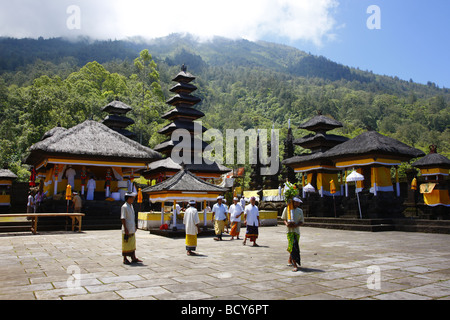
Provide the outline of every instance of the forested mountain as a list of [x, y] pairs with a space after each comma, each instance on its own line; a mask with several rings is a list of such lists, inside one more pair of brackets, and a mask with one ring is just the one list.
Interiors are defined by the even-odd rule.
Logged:
[[[165, 123], [159, 116], [169, 108], [164, 102], [173, 95], [168, 90], [173, 84], [170, 80], [179, 72], [181, 64], [186, 64], [189, 71], [197, 77], [195, 84], [200, 89], [194, 93], [204, 100], [199, 107], [207, 116], [202, 119], [204, 126], [221, 130], [228, 128], [271, 128], [273, 124], [281, 129], [281, 137], [285, 137], [288, 119], [296, 126], [314, 116], [317, 110], [342, 122], [345, 127], [335, 131], [352, 138], [369, 127], [427, 152], [431, 143], [438, 144], [438, 152], [450, 157], [450, 93], [448, 89], [438, 87], [431, 81], [426, 85], [375, 74], [341, 65], [322, 57], [314, 56], [291, 47], [265, 42], [256, 42], [218, 38], [204, 42], [195, 41], [194, 37], [175, 35], [148, 41], [138, 38], [125, 41], [94, 41], [87, 39], [72, 41], [61, 39], [0, 39], [0, 137], [1, 161], [22, 177], [27, 175], [20, 163], [28, 147], [39, 140], [45, 132], [59, 124], [67, 129], [89, 118], [100, 120], [107, 116], [99, 110], [113, 99], [117, 97], [134, 108], [132, 116], [136, 122], [132, 130], [137, 133], [141, 142], [152, 147], [165, 138], [156, 133]], [[295, 128], [295, 138], [307, 133]]]

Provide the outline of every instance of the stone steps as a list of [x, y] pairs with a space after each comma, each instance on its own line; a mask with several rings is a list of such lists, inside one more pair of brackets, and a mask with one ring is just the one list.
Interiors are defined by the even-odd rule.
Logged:
[[392, 220], [386, 219], [365, 219], [343, 218], [319, 218], [312, 217], [308, 218], [305, 218], [305, 222], [304, 226], [308, 227], [325, 228], [346, 230], [361, 231], [375, 232], [386, 231], [394, 231], [396, 227], [392, 224]]
[[386, 231], [420, 232], [429, 233], [433, 233], [450, 234], [450, 220], [432, 220], [410, 219], [366, 219], [344, 218], [332, 218], [310, 217], [306, 217], [304, 226], [311, 227], [335, 229], [361, 231], [377, 232]]

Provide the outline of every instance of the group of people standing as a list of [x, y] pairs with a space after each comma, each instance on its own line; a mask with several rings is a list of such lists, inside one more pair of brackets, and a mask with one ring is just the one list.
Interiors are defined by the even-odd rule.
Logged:
[[243, 214], [246, 226], [246, 232], [243, 244], [245, 245], [248, 238], [253, 244], [253, 246], [258, 246], [256, 240], [258, 237], [258, 229], [260, 225], [259, 214], [259, 210], [257, 206], [255, 197], [250, 197], [250, 203], [245, 207], [245, 200], [239, 203], [239, 199], [237, 197], [233, 198], [233, 204], [228, 208], [223, 202], [224, 200], [222, 196], [217, 197], [217, 202], [212, 209], [212, 221], [214, 224], [214, 228], [216, 236], [213, 240], [222, 241], [222, 234], [224, 233], [227, 220], [230, 222], [231, 228], [230, 234], [233, 241], [234, 237], [239, 240], [240, 231], [242, 220], [242, 216]]
[[[230, 221], [231, 229], [230, 233], [232, 241], [234, 238], [239, 239], [241, 223], [243, 213], [246, 226], [246, 232], [243, 245], [246, 245], [247, 238], [252, 242], [254, 247], [258, 247], [256, 240], [259, 234], [260, 219], [255, 197], [250, 197], [250, 204], [244, 207], [235, 196], [233, 203], [229, 208], [223, 203], [224, 198], [220, 195], [212, 209], [212, 219], [216, 236], [214, 241], [223, 241], [222, 237], [226, 224], [227, 219]], [[301, 265], [299, 244], [300, 232], [300, 227], [304, 222], [303, 212], [300, 207], [302, 201], [296, 197], [293, 200], [293, 210], [289, 213], [287, 208], [284, 209], [281, 217], [287, 228], [288, 251], [289, 253], [288, 266], [294, 267], [293, 272], [298, 271]], [[135, 235], [136, 229], [134, 209], [132, 205], [137, 193], [127, 193], [125, 197], [126, 201], [121, 210], [122, 230], [122, 253], [124, 260], [124, 264], [136, 263], [143, 262], [135, 256], [136, 244], [136, 240]], [[198, 255], [194, 252], [197, 247], [197, 237], [200, 232], [200, 221], [195, 200], [190, 200], [189, 205], [184, 214], [183, 222], [185, 226], [186, 240], [186, 251], [188, 256], [193, 256]], [[127, 259], [128, 255], [132, 260], [131, 262]]]
[[[217, 203], [212, 207], [212, 219], [216, 236], [213, 240], [218, 241], [223, 241], [222, 236], [225, 230], [227, 219], [230, 221], [231, 227], [230, 235], [232, 236], [232, 241], [235, 237], [239, 239], [242, 215], [244, 215], [247, 230], [243, 244], [245, 245], [248, 237], [253, 244], [253, 246], [258, 246], [255, 241], [258, 237], [258, 228], [260, 224], [259, 217], [259, 212], [258, 208], [255, 204], [255, 199], [253, 196], [250, 200], [250, 204], [243, 208], [237, 197], [233, 198], [233, 203], [229, 208], [225, 205], [223, 196], [219, 196], [217, 199]], [[189, 208], [185, 211], [183, 221], [185, 226], [186, 240], [186, 247], [187, 255], [191, 256], [196, 255], [195, 251], [197, 246], [197, 237], [200, 232], [199, 226], [200, 222], [195, 200], [191, 200], [189, 203]]]

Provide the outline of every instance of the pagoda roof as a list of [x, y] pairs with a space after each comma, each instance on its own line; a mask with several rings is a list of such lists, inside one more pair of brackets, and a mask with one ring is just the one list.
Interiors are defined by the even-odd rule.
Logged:
[[425, 154], [420, 150], [409, 146], [395, 139], [382, 135], [375, 131], [367, 131], [352, 139], [337, 145], [324, 153], [324, 156], [331, 158], [336, 158], [349, 157], [372, 154], [387, 155], [393, 156], [397, 158], [402, 158], [409, 159], [424, 156]]
[[177, 76], [171, 81], [185, 83], [189, 83], [195, 80], [197, 78], [188, 72], [182, 70], [181, 72], [177, 74]]
[[34, 164], [38, 161], [40, 161], [46, 156], [61, 156], [73, 158], [95, 158], [118, 159], [130, 161], [140, 161], [151, 162], [162, 158], [161, 154], [126, 137], [101, 123], [92, 120], [88, 120], [70, 129], [61, 132], [38, 142], [29, 148], [30, 153], [26, 160], [26, 164]]
[[170, 91], [176, 93], [182, 92], [186, 92], [190, 93], [193, 92], [197, 90], [197, 87], [194, 85], [187, 83], [179, 83], [170, 88]]
[[55, 135], [57, 135], [63, 132], [67, 131], [67, 129], [59, 126], [57, 127], [55, 127], [45, 133], [41, 138], [41, 140], [44, 140], [51, 137]]
[[198, 110], [191, 107], [186, 107], [178, 106], [161, 116], [164, 119], [170, 119], [168, 120], [174, 119], [178, 117], [187, 117], [195, 119], [198, 119], [204, 117], [205, 115], [204, 113]]
[[322, 160], [328, 160], [328, 159], [324, 153], [325, 152], [318, 152], [314, 153], [311, 153], [298, 155], [284, 160], [282, 162], [283, 165], [289, 165], [291, 166], [296, 164], [312, 162], [318, 162]]
[[18, 176], [8, 169], [0, 169], [0, 179], [17, 179], [18, 177]]
[[[154, 147], [154, 150], [158, 152], [163, 153], [169, 152], [182, 141], [179, 141], [175, 142], [172, 140], [168, 140]], [[204, 141], [200, 139], [194, 138], [195, 139], [191, 139], [191, 152], [201, 152], [205, 150], [209, 145], [209, 144]], [[195, 150], [196, 144], [198, 144], [199, 142], [201, 146], [201, 150]]]
[[308, 121], [300, 125], [299, 128], [304, 129], [311, 131], [325, 131], [334, 130], [332, 129], [343, 127], [342, 123], [336, 120], [326, 116], [322, 115], [317, 115]]
[[430, 167], [441, 168], [449, 168], [450, 170], [450, 160], [446, 157], [438, 153], [429, 153], [429, 154], [413, 163], [412, 166], [420, 168]]
[[199, 98], [188, 94], [180, 93], [167, 100], [167, 102], [166, 103], [170, 105], [176, 105], [181, 104], [194, 105], [200, 103], [202, 100]]
[[110, 114], [112, 115], [109, 115], [104, 119], [102, 123], [107, 126], [111, 128], [111, 127], [120, 128], [125, 128], [131, 125], [135, 124], [135, 121], [127, 117], [122, 116], [114, 114]]
[[301, 146], [305, 148], [311, 149], [310, 147], [326, 146], [333, 147], [338, 144], [345, 142], [350, 139], [342, 136], [322, 133], [318, 133], [316, 135], [311, 134], [299, 139], [294, 140], [293, 144]]
[[220, 193], [228, 191], [228, 189], [220, 187], [210, 183], [206, 182], [201, 179], [197, 177], [187, 169], [181, 169], [177, 174], [170, 178], [164, 181], [153, 186], [148, 187], [142, 190], [143, 193], [147, 193], [165, 191], [176, 191], [183, 192], [181, 191], [194, 192], [218, 192]]
[[[174, 130], [181, 129], [185, 129], [189, 131], [190, 132], [194, 132], [195, 127], [195, 123], [191, 121], [175, 120], [174, 121], [158, 131], [158, 133], [167, 135], [172, 133]], [[202, 132], [206, 132], [208, 130], [203, 126], [201, 126], [202, 130]]]
[[106, 106], [101, 109], [103, 112], [107, 112], [113, 114], [125, 114], [133, 109], [131, 107], [121, 101], [115, 100], [111, 102]]
[[[221, 174], [229, 173], [232, 169], [220, 164], [213, 162], [212, 164], [206, 163], [202, 158], [202, 164], [186, 164], [184, 165], [186, 169], [192, 172], [216, 173]], [[155, 161], [149, 164], [148, 170], [143, 173], [145, 175], [149, 173], [155, 172], [174, 171], [182, 170], [182, 166], [174, 161], [171, 157], [167, 157], [167, 158]]]

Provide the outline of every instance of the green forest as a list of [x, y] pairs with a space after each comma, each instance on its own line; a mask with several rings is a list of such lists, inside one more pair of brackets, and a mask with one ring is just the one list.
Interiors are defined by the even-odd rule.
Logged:
[[[173, 95], [169, 90], [174, 84], [171, 80], [180, 70], [181, 64], [186, 64], [188, 71], [198, 78], [194, 83], [199, 89], [193, 93], [203, 100], [198, 108], [207, 115], [202, 119], [204, 127], [217, 129], [238, 128], [280, 129], [281, 139], [286, 136], [289, 118], [293, 126], [294, 137], [299, 138], [309, 133], [296, 127], [321, 111], [343, 123], [344, 127], [331, 132], [352, 138], [370, 128], [427, 152], [430, 144], [436, 144], [440, 153], [450, 158], [450, 91], [446, 88], [440, 88], [430, 80], [427, 84], [380, 75], [341, 65], [322, 57], [317, 57], [297, 49], [272, 43], [218, 38], [209, 42], [198, 42], [190, 36], [171, 35], [167, 37], [150, 41], [135, 39], [127, 41], [94, 41], [86, 38], [71, 42], [63, 39], [0, 39], [0, 153], [2, 165], [17, 174], [22, 181], [27, 181], [29, 174], [22, 162], [30, 146], [40, 140], [44, 133], [58, 125], [69, 128], [89, 119], [100, 121], [106, 117], [100, 109], [117, 98], [134, 108], [128, 115], [136, 122], [129, 129], [137, 134], [139, 142], [152, 148], [166, 138], [156, 132], [167, 123], [159, 117], [171, 108], [164, 102]], [[297, 147], [296, 153], [308, 152]]]

